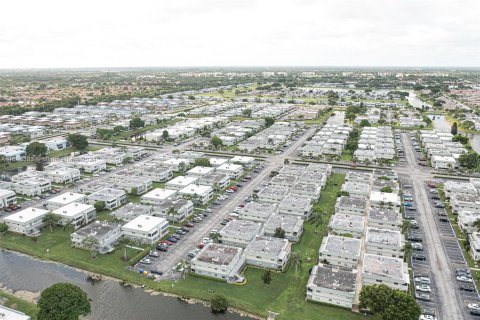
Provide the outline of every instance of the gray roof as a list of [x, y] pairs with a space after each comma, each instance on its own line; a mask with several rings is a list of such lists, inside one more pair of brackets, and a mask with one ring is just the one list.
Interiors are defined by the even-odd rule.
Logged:
[[237, 254], [242, 249], [220, 244], [212, 243], [207, 245], [194, 259], [201, 262], [209, 263], [219, 265], [229, 265]]
[[85, 237], [92, 236], [101, 237], [113, 230], [120, 227], [120, 224], [114, 223], [109, 223], [102, 221], [94, 221], [94, 222], [82, 228], [77, 230], [74, 234]]
[[260, 228], [260, 224], [259, 224], [255, 222], [243, 220], [232, 220], [219, 232], [223, 235], [228, 234], [237, 235], [241, 235], [239, 234], [250, 236], [253, 238], [258, 232]]
[[321, 247], [321, 252], [330, 253], [339, 253], [358, 257], [360, 254], [361, 240], [359, 239], [345, 237], [333, 235], [328, 235], [324, 240]]
[[313, 268], [309, 284], [313, 284], [319, 287], [346, 292], [354, 292], [356, 288], [356, 274], [354, 270], [350, 268], [339, 267], [339, 266], [319, 264]]
[[245, 253], [249, 252], [250, 253], [262, 253], [273, 256], [278, 256], [285, 250], [289, 243], [288, 239], [283, 239], [271, 237], [257, 236], [246, 246]]
[[371, 219], [378, 220], [382, 220], [388, 222], [395, 222], [400, 220], [401, 216], [399, 212], [393, 209], [389, 208], [382, 208], [370, 207], [368, 213], [368, 218]]

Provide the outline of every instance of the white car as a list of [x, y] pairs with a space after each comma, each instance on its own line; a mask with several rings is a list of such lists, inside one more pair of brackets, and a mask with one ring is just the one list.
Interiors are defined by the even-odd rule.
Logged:
[[417, 285], [415, 286], [415, 290], [423, 292], [429, 292], [430, 294], [431, 290], [430, 286], [425, 284], [420, 284], [422, 285]]
[[456, 279], [461, 282], [465, 282], [469, 283], [473, 282], [472, 278], [471, 278], [464, 276], [457, 276]]
[[415, 283], [426, 284], [428, 284], [428, 286], [431, 282], [429, 278], [425, 277], [417, 277], [415, 278], [414, 279]]
[[419, 318], [419, 320], [437, 320], [437, 318], [431, 315], [421, 315]]
[[476, 303], [469, 303], [467, 306], [468, 309], [471, 310], [480, 310], [480, 305]]

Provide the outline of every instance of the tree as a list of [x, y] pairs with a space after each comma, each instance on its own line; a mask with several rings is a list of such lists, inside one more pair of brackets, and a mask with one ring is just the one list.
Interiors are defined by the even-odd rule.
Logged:
[[209, 234], [209, 238], [215, 243], [219, 243], [221, 238], [222, 237], [220, 233], [216, 232], [212, 232]]
[[362, 121], [361, 119], [360, 125], [359, 123], [360, 127], [365, 127], [370, 126], [370, 124], [368, 120], [364, 119]]
[[274, 232], [274, 237], [279, 238], [285, 238], [285, 230], [281, 227], [277, 227]]
[[39, 171], [43, 171], [43, 162], [48, 150], [47, 146], [43, 143], [37, 142], [31, 142], [26, 148], [26, 155], [33, 158], [36, 165], [36, 169]]
[[91, 312], [91, 308], [90, 301], [86, 293], [76, 285], [68, 283], [57, 283], [44, 290], [41, 295], [37, 305], [39, 310], [37, 317], [38, 320], [78, 320], [82, 316], [88, 316]]
[[309, 220], [314, 226], [315, 224], [315, 233], [317, 233], [318, 228], [323, 222], [323, 212], [321, 211], [317, 211], [312, 214]]
[[394, 320], [398, 319], [407, 320], [414, 320], [418, 319], [421, 313], [421, 310], [412, 295], [402, 291], [393, 289], [383, 284], [381, 285], [363, 286], [360, 295], [360, 304], [362, 307], [367, 308], [374, 314], [379, 315], [381, 320]]
[[112, 131], [114, 130], [98, 128], [96, 130], [96, 137], [101, 139], [106, 140], [111, 139], [114, 132]]
[[129, 259], [129, 257], [127, 255], [127, 247], [130, 246], [134, 245], [136, 243], [130, 238], [126, 237], [122, 236], [124, 237], [119, 238], [116, 243], [115, 246], [117, 249], [123, 249], [123, 257], [122, 257], [124, 261], [128, 261]]
[[2, 234], [8, 231], [8, 225], [5, 223], [0, 223], [0, 234]]
[[97, 212], [101, 211], [105, 209], [106, 205], [104, 201], [96, 201], [94, 204], [94, 208], [95, 208]]
[[211, 139], [211, 142], [213, 146], [217, 149], [221, 146], [223, 145], [223, 141], [217, 136], [213, 136]]
[[227, 311], [228, 307], [228, 302], [224, 295], [218, 294], [216, 294], [212, 297], [211, 302], [211, 310], [216, 313], [219, 312], [223, 312]]
[[250, 118], [252, 115], [252, 110], [250, 109], [245, 109], [242, 111], [242, 115], [245, 117], [246, 117]]
[[125, 127], [121, 125], [118, 125], [114, 127], [113, 130], [114, 133], [117, 134], [126, 130], [126, 128]]
[[466, 154], [461, 154], [459, 157], [459, 163], [462, 167], [466, 167], [467, 168], [472, 169], [477, 167], [479, 163], [479, 155], [472, 151]]
[[267, 117], [263, 120], [265, 120], [265, 126], [268, 127], [269, 127], [274, 124], [275, 120], [271, 117]]
[[136, 118], [131, 119], [129, 123], [130, 128], [133, 129], [141, 128], [145, 126], [145, 122], [141, 119], [138, 117], [134, 117]]
[[99, 243], [98, 239], [93, 236], [89, 236], [84, 239], [83, 239], [81, 243], [83, 247], [89, 250], [90, 254], [92, 259], [95, 259], [97, 255], [98, 251]]
[[458, 131], [457, 124], [457, 122], [454, 122], [451, 128], [451, 134], [453, 135], [457, 135]]
[[284, 165], [289, 165], [290, 163], [290, 162], [286, 157], [284, 160]]
[[78, 150], [84, 150], [88, 147], [88, 143], [89, 144], [86, 136], [79, 134], [69, 134], [67, 137], [67, 139], [74, 148]]
[[271, 282], [272, 279], [271, 270], [267, 269], [268, 270], [265, 270], [261, 277], [262, 280], [265, 285], [265, 287], [268, 287]]
[[197, 158], [194, 162], [194, 166], [200, 166], [207, 167], [211, 167], [210, 159], [202, 157], [201, 158]]
[[63, 226], [63, 230], [66, 232], [70, 233], [74, 231], [75, 229], [75, 225], [74, 225], [72, 220], [70, 220]]
[[162, 133], [162, 137], [164, 141], [168, 141], [169, 139], [169, 132], [166, 130], [165, 129]]
[[384, 186], [386, 187], [382, 187], [380, 190], [381, 192], [386, 193], [391, 193], [393, 191], [391, 187], [389, 186]]
[[290, 262], [294, 267], [296, 272], [299, 270], [297, 269], [302, 269], [302, 264], [303, 262], [301, 257], [299, 253], [297, 252], [293, 252], [290, 257]]
[[478, 230], [480, 233], [480, 219], [477, 219], [473, 224], [473, 226], [477, 228], [477, 232]]
[[44, 225], [49, 227], [51, 232], [53, 232], [53, 227], [57, 225], [61, 218], [59, 215], [49, 212], [42, 218], [42, 221]]

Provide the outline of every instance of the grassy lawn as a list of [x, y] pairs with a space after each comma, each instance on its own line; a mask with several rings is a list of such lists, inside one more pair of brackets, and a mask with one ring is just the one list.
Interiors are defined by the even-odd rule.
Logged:
[[280, 313], [275, 319], [329, 320], [334, 319], [358, 319], [365, 317], [355, 314], [350, 311], [334, 307], [305, 301], [306, 285], [309, 275], [309, 271], [316, 263], [318, 256], [318, 251], [330, 217], [333, 213], [337, 194], [344, 180], [344, 174], [333, 174], [321, 196], [320, 200], [314, 205], [314, 209], [325, 213], [323, 223], [317, 228], [310, 223], [306, 223], [304, 233], [299, 243], [293, 245], [292, 251], [300, 254], [303, 261], [302, 268], [297, 270], [292, 266], [288, 266], [287, 271], [283, 273], [273, 273], [270, 287], [266, 288], [261, 280], [262, 270], [251, 267], [246, 268], [245, 275], [248, 282], [244, 285], [234, 285], [201, 277], [191, 276], [175, 284], [176, 289], [189, 295], [206, 298], [212, 294], [207, 291], [212, 290], [216, 293], [222, 293], [227, 297], [231, 305], [258, 314], [265, 315], [267, 310]]
[[340, 159], [344, 161], [352, 161], [353, 157], [353, 156], [352, 152], [349, 151], [344, 149], [342, 152], [341, 157]]
[[13, 295], [4, 292], [0, 292], [0, 298], [4, 303], [1, 304], [4, 306], [22, 312], [32, 317], [32, 320], [34, 320], [38, 318], [36, 316], [38, 311], [36, 304], [26, 301], [18, 298]]

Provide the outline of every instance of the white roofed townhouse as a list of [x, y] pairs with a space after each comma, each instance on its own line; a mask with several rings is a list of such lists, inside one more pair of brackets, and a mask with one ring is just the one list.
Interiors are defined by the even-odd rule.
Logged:
[[469, 182], [448, 181], [444, 183], [444, 188], [445, 196], [448, 198], [452, 196], [453, 195], [461, 195], [472, 196], [477, 197], [479, 194], [477, 190], [473, 184]]
[[333, 265], [352, 268], [356, 268], [358, 264], [360, 257], [361, 245], [362, 241], [359, 239], [352, 238], [333, 235], [330, 234], [323, 238], [322, 243], [319, 250], [319, 261]]
[[299, 216], [305, 219], [309, 218], [312, 212], [313, 207], [312, 204], [311, 199], [303, 197], [286, 196], [278, 205], [278, 214], [286, 214], [290, 215]]
[[281, 271], [284, 271], [288, 261], [291, 251], [291, 243], [286, 239], [261, 236], [256, 236], [246, 247], [244, 251], [247, 265], [251, 265], [262, 268]]
[[89, 223], [94, 220], [96, 216], [96, 212], [95, 208], [91, 205], [83, 203], [72, 202], [64, 206], [58, 208], [52, 211], [55, 215], [56, 214], [61, 217], [58, 223], [60, 225], [66, 225], [70, 223], [76, 228]]
[[70, 192], [66, 192], [51, 198], [46, 201], [46, 207], [51, 210], [54, 210], [61, 207], [74, 202], [79, 203], [85, 203], [86, 201], [86, 196], [85, 194]]
[[346, 192], [349, 196], [357, 198], [368, 198], [370, 193], [370, 183], [351, 181], [347, 181], [342, 185], [341, 190], [342, 192]]
[[335, 213], [364, 216], [366, 212], [367, 208], [367, 200], [363, 198], [359, 198], [347, 196], [342, 196], [337, 198], [335, 206]]
[[105, 210], [112, 210], [116, 208], [121, 206], [122, 204], [126, 202], [126, 194], [124, 190], [115, 189], [111, 188], [104, 188], [87, 196], [87, 202], [93, 205], [97, 202], [105, 202]]
[[216, 171], [220, 173], [224, 173], [228, 175], [231, 179], [235, 179], [239, 177], [243, 174], [244, 170], [243, 166], [241, 165], [234, 164], [230, 163], [225, 163], [216, 168]]
[[122, 235], [121, 229], [121, 225], [117, 223], [111, 223], [103, 221], [94, 221], [94, 222], [84, 227], [77, 230], [71, 234], [71, 241], [72, 247], [84, 249], [88, 249], [85, 246], [85, 239], [92, 237], [98, 241], [97, 249], [100, 254], [104, 254], [112, 252], [115, 250], [115, 244]]
[[476, 261], [480, 260], [480, 232], [473, 232], [468, 235], [470, 246], [470, 253], [474, 261]]
[[235, 156], [228, 161], [230, 163], [243, 165], [245, 167], [251, 167], [255, 162], [255, 158], [248, 156]]
[[458, 214], [458, 224], [461, 230], [462, 230], [467, 233], [472, 233], [478, 230], [478, 226], [475, 226], [475, 222], [480, 219], [480, 211], [460, 211]]
[[182, 222], [192, 214], [194, 205], [192, 201], [183, 199], [170, 199], [172, 198], [164, 200], [161, 204], [156, 204], [154, 208], [153, 215], [163, 217], [172, 222]]
[[297, 242], [300, 238], [303, 232], [303, 225], [304, 221], [301, 217], [297, 216], [278, 214], [272, 214], [265, 222], [263, 226], [264, 235], [271, 236], [275, 236], [275, 231], [278, 227], [285, 231], [285, 238], [293, 242]]
[[117, 219], [121, 220], [125, 222], [128, 222], [132, 220], [141, 215], [154, 215], [153, 209], [152, 205], [141, 204], [135, 203], [127, 203], [127, 204], [117, 209], [110, 214]]
[[185, 199], [190, 200], [197, 204], [204, 205], [208, 203], [212, 199], [214, 191], [212, 187], [194, 184], [190, 184], [184, 188], [179, 191], [178, 194]]
[[216, 191], [222, 190], [226, 188], [230, 183], [230, 179], [228, 175], [226, 174], [214, 172], [215, 173], [212, 173], [201, 176], [197, 182], [197, 184], [201, 185], [210, 186]]
[[191, 169], [186, 172], [187, 176], [200, 177], [209, 174], [214, 173], [215, 169], [216, 168], [210, 167], [197, 166]]
[[188, 186], [197, 182], [199, 178], [195, 176], [178, 176], [173, 179], [169, 181], [165, 184], [166, 189], [176, 190], [180, 190]]
[[4, 208], [17, 203], [16, 194], [14, 191], [5, 189], [0, 189], [0, 208]]
[[370, 207], [368, 211], [368, 218], [367, 223], [369, 227], [394, 230], [399, 230], [402, 226], [403, 222], [401, 214], [399, 210], [392, 208], [385, 207], [383, 208]]
[[360, 238], [362, 235], [365, 222], [365, 217], [356, 215], [351, 215], [338, 213], [331, 216], [329, 226], [334, 234], [342, 236], [343, 235], [347, 235], [351, 236], [355, 238]]
[[389, 206], [392, 207], [400, 207], [401, 203], [400, 198], [397, 193], [391, 193], [376, 191], [372, 191], [370, 194], [370, 203], [372, 206], [379, 207]]
[[81, 171], [83, 171], [87, 173], [96, 173], [104, 170], [107, 168], [107, 164], [105, 160], [99, 158], [94, 154], [90, 153], [88, 154], [80, 155], [73, 158], [72, 160], [72, 164]]
[[163, 164], [171, 168], [172, 168], [173, 171], [178, 172], [185, 170], [187, 170], [191, 164], [191, 162], [189, 159], [183, 158], [172, 158], [162, 162]]
[[140, 199], [141, 203], [146, 204], [156, 205], [160, 204], [167, 199], [171, 198], [175, 198], [178, 192], [177, 190], [170, 189], [156, 188], [141, 196]]
[[406, 263], [400, 258], [375, 255], [376, 254], [365, 253], [363, 264], [362, 275], [363, 285], [378, 285], [383, 284], [388, 286], [393, 289], [397, 289], [403, 291], [408, 291], [410, 280], [407, 263]]
[[433, 155], [430, 159], [432, 167], [436, 169], [453, 169], [457, 168], [457, 162], [453, 156], [443, 155]]
[[224, 280], [228, 282], [236, 282], [242, 280], [243, 278], [240, 274], [245, 264], [245, 259], [242, 248], [234, 247], [226, 245], [214, 243], [209, 243], [191, 260], [191, 272], [205, 276]]
[[251, 221], [241, 220], [232, 220], [225, 225], [219, 232], [220, 236], [220, 242], [227, 245], [244, 248], [250, 243], [255, 236], [259, 234], [262, 225]]
[[279, 203], [286, 197], [288, 193], [288, 189], [284, 187], [277, 187], [272, 186], [268, 187], [264, 187], [257, 193], [257, 197], [259, 201], [264, 202], [275, 203]]
[[329, 304], [346, 308], [352, 308], [355, 295], [356, 288], [357, 270], [333, 265], [321, 264], [321, 263], [313, 267], [307, 285], [306, 299], [309, 300]]
[[238, 215], [239, 219], [262, 223], [266, 221], [270, 216], [276, 212], [276, 204], [269, 203], [256, 201], [253, 201], [248, 203], [239, 211]]
[[164, 218], [151, 216], [147, 215], [140, 215], [129, 222], [122, 226], [121, 230], [122, 230], [124, 236], [130, 238], [143, 244], [148, 244], [150, 245], [159, 240], [168, 233], [168, 229], [169, 225], [168, 221]]
[[13, 183], [13, 188], [16, 193], [29, 196], [33, 196], [40, 195], [44, 192], [51, 190], [51, 180], [46, 178], [40, 177], [32, 177], [30, 178], [25, 178], [29, 180], [17, 181]]
[[369, 253], [384, 256], [403, 258], [404, 256], [404, 246], [405, 244], [403, 236], [399, 230], [393, 230], [368, 227], [367, 230], [365, 239], [366, 247], [366, 252]]
[[9, 231], [29, 236], [35, 236], [40, 233], [40, 229], [44, 226], [43, 220], [44, 216], [50, 211], [46, 210], [32, 207], [29, 207], [5, 217], [4, 221], [7, 225]]
[[229, 159], [225, 158], [212, 157], [210, 158], [209, 159], [210, 163], [212, 167], [219, 167], [224, 164], [228, 163]]
[[471, 211], [475, 212], [476, 211], [480, 212], [480, 201], [479, 197], [475, 196], [458, 194], [454, 194], [450, 196], [450, 202], [452, 209], [453, 213], [457, 214], [462, 211]]

